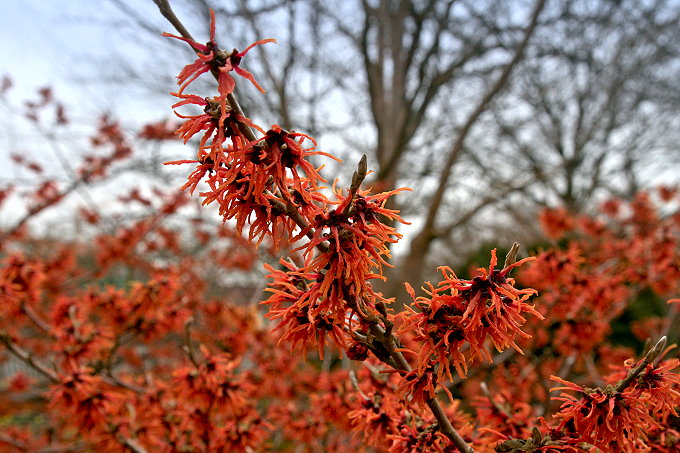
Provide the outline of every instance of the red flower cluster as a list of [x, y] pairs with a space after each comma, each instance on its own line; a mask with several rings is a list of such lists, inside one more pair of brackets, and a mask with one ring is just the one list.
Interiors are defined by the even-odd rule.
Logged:
[[571, 441], [575, 445], [582, 442], [591, 444], [605, 451], [637, 451], [638, 447], [642, 447], [648, 430], [659, 427], [658, 423], [649, 413], [644, 403], [638, 399], [638, 395], [631, 392], [619, 392], [611, 385], [603, 389], [597, 388], [593, 389], [580, 386], [553, 376], [552, 379], [565, 385], [551, 390], [570, 390], [579, 393], [578, 397], [563, 393], [555, 399], [563, 402], [560, 409], [556, 416], [563, 419], [558, 429], [571, 429], [580, 435]]
[[[382, 218], [403, 222], [396, 212], [383, 207], [389, 197], [400, 190], [370, 196], [363, 190], [354, 197], [336, 192], [338, 200], [336, 209], [319, 213], [314, 219], [315, 230], [310, 241], [302, 247], [305, 265], [300, 268], [287, 261], [280, 261], [286, 270], [276, 270], [269, 266], [271, 282], [268, 290], [274, 294], [263, 304], [271, 305], [269, 317], [281, 320], [279, 328], [284, 331], [283, 338], [292, 340], [294, 344], [301, 343], [304, 350], [309, 343], [316, 343], [322, 356], [326, 335], [330, 335], [338, 347], [346, 348], [354, 330], [364, 331], [364, 319], [377, 317], [376, 302], [386, 302], [381, 294], [372, 290], [371, 280], [382, 279], [380, 269], [389, 253], [386, 243], [395, 242], [400, 236], [394, 228], [382, 222]], [[324, 247], [324, 251], [315, 255], [317, 247]]]
[[469, 362], [491, 360], [491, 356], [485, 345], [489, 339], [498, 352], [510, 346], [521, 353], [515, 341], [516, 336], [527, 337], [521, 328], [526, 323], [525, 313], [544, 319], [526, 300], [537, 291], [530, 289], [518, 289], [509, 274], [511, 270], [535, 258], [526, 258], [500, 270], [495, 268], [497, 264], [496, 253], [493, 249], [489, 269], [479, 268], [481, 275], [469, 280], [459, 279], [448, 266], [440, 268], [444, 279], [435, 287], [429, 283], [425, 289], [428, 296], [416, 297], [413, 289], [406, 283], [407, 290], [414, 300], [414, 308], [407, 307], [408, 311], [399, 315], [401, 332], [410, 332], [421, 348], [408, 351], [416, 356], [418, 365], [415, 373], [422, 374], [436, 367], [437, 380], [447, 377], [453, 380], [452, 373], [454, 369], [460, 377], [466, 377]]

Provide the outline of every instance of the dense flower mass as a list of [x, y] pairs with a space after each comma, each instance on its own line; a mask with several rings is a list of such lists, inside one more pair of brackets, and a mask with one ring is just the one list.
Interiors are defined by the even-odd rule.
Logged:
[[[311, 136], [277, 126], [262, 128], [244, 115], [233, 94], [238, 74], [265, 91], [240, 64], [254, 44], [241, 51], [224, 52], [216, 41], [215, 15], [211, 12], [210, 41], [204, 44], [177, 35], [197, 52], [197, 58], [180, 72], [174, 109], [199, 108], [200, 114], [175, 113], [183, 122], [176, 131], [182, 141], [198, 146], [196, 158], [169, 162], [194, 166], [181, 190], [170, 194], [160, 188], [133, 188], [117, 197], [126, 215], [109, 217], [95, 205], [79, 209], [87, 228], [101, 226], [91, 239], [36, 239], [25, 225], [40, 212], [64, 200], [70, 192], [116, 173], [110, 167], [132, 155], [135, 148], [117, 122], [102, 118], [91, 145], [110, 154], [86, 156], [69, 186], [45, 176], [41, 166], [20, 155], [14, 161], [42, 180], [26, 196], [27, 215], [0, 233], [0, 451], [23, 453], [30, 451], [227, 452], [450, 453], [454, 452], [675, 453], [679, 452], [680, 360], [673, 358], [677, 320], [680, 285], [680, 190], [669, 188], [638, 195], [632, 202], [606, 201], [599, 216], [573, 216], [564, 209], [547, 210], [540, 216], [548, 236], [556, 240], [533, 257], [516, 261], [519, 245], [514, 243], [501, 269], [494, 248], [489, 265], [467, 280], [442, 265], [440, 282], [425, 284], [421, 296], [406, 282], [409, 302], [383, 295], [380, 286], [388, 279], [392, 246], [402, 237], [396, 226], [406, 223], [394, 205], [403, 188], [376, 193], [361, 187], [369, 172], [364, 155], [346, 189], [337, 181], [329, 188], [318, 160], [338, 158], [320, 150]], [[261, 257], [268, 260], [266, 298], [261, 304], [262, 287], [243, 277]], [[216, 207], [222, 222], [194, 214], [186, 190]], [[193, 81], [204, 75], [217, 79], [216, 96], [203, 97], [188, 93]], [[142, 128], [141, 138], [157, 142], [168, 138], [168, 122]], [[38, 122], [40, 105], [29, 104], [28, 119]], [[11, 187], [0, 187], [0, 201], [14, 195]], [[52, 91], [40, 90], [43, 103], [52, 103]], [[65, 126], [65, 113], [57, 111], [57, 125]]]
[[[400, 236], [394, 228], [382, 222], [380, 216], [392, 220], [403, 221], [396, 212], [383, 207], [389, 197], [398, 191], [371, 196], [363, 191], [356, 194], [356, 198], [337, 192], [337, 205], [333, 210], [319, 213], [314, 218], [315, 231], [308, 243], [300, 247], [304, 257], [304, 266], [300, 268], [286, 261], [280, 261], [285, 271], [266, 266], [273, 280], [270, 284], [271, 297], [263, 303], [270, 305], [270, 317], [281, 320], [279, 327], [285, 331], [283, 336], [303, 345], [316, 342], [321, 353], [327, 335], [331, 336], [336, 344], [345, 349], [354, 329], [364, 330], [362, 319], [377, 316], [376, 303], [386, 302], [380, 293], [373, 290], [371, 280], [383, 279], [380, 270], [389, 254], [385, 242], [394, 242]], [[315, 253], [318, 246], [323, 246], [323, 252]]]

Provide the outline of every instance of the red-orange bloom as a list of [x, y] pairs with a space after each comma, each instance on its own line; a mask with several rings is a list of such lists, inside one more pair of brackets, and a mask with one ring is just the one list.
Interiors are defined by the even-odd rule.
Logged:
[[[185, 143], [198, 132], [205, 131], [199, 144], [199, 159], [209, 139], [214, 138], [209, 145], [215, 153], [221, 151], [220, 147], [229, 135], [239, 134], [239, 124], [243, 123], [250, 127], [258, 127], [241, 115], [232, 114], [231, 109], [227, 106], [226, 98], [205, 98], [195, 95], [188, 95], [171, 93], [182, 100], [173, 105], [173, 109], [190, 104], [203, 108], [204, 114], [187, 116], [174, 112], [179, 117], [187, 120], [175, 131]], [[215, 160], [214, 154], [211, 159]]]
[[123, 396], [117, 393], [102, 381], [101, 377], [92, 375], [92, 370], [86, 369], [81, 369], [69, 375], [64, 376], [59, 383], [53, 386], [50, 395], [50, 409], [68, 416], [73, 421], [83, 430], [105, 427], [109, 417], [115, 414], [123, 400]]
[[642, 399], [650, 405], [653, 413], [658, 416], [660, 420], [664, 422], [671, 416], [678, 417], [676, 410], [680, 405], [680, 375], [672, 371], [680, 366], [680, 359], [671, 359], [659, 362], [658, 364], [651, 363], [647, 365], [646, 369], [635, 382], [635, 388], [643, 392]]
[[658, 422], [652, 418], [637, 395], [626, 391], [618, 392], [613, 386], [609, 385], [604, 388], [586, 388], [552, 375], [550, 378], [565, 385], [550, 390], [568, 390], [578, 392], [578, 397], [564, 393], [552, 398], [563, 402], [559, 411], [555, 416], [563, 419], [560, 424], [560, 428], [571, 425], [577, 433], [581, 436], [580, 440], [594, 445], [606, 451], [621, 451], [628, 452], [635, 451], [638, 446], [647, 439], [646, 433], [650, 428], [659, 428]]
[[261, 92], [265, 91], [255, 80], [251, 73], [240, 67], [240, 62], [249, 50], [257, 45], [277, 41], [273, 39], [266, 39], [255, 42], [240, 52], [235, 49], [231, 52], [220, 50], [215, 40], [215, 14], [211, 9], [210, 40], [205, 45], [190, 39], [163, 32], [163, 35], [187, 42], [197, 53], [197, 59], [192, 63], [184, 67], [177, 78], [180, 86], [179, 94], [181, 95], [186, 87], [203, 73], [214, 71], [218, 72], [218, 90], [221, 96], [226, 96], [234, 91], [235, 83], [230, 73], [232, 71], [249, 80]]
[[214, 406], [223, 412], [225, 411], [230, 414], [238, 413], [239, 409], [245, 406], [245, 393], [250, 386], [237, 371], [239, 364], [239, 360], [230, 360], [226, 354], [211, 354], [206, 347], [200, 347], [205, 358], [199, 366], [178, 368], [173, 374], [175, 383], [178, 387], [178, 393], [183, 395], [188, 399], [205, 408]]
[[[444, 374], [450, 378], [452, 366], [462, 378], [467, 372], [467, 360], [492, 360], [484, 345], [490, 339], [499, 352], [509, 346], [522, 353], [514, 340], [516, 336], [529, 337], [521, 328], [526, 323], [525, 312], [540, 319], [544, 319], [526, 300], [537, 291], [530, 289], [519, 289], [514, 287], [514, 280], [507, 275], [512, 269], [535, 258], [525, 258], [501, 270], [495, 269], [497, 262], [496, 253], [493, 249], [489, 269], [480, 269], [481, 275], [471, 280], [460, 280], [449, 267], [439, 267], [444, 279], [435, 287], [428, 283], [425, 289], [429, 296], [416, 298], [413, 289], [407, 284], [406, 289], [413, 298], [416, 309], [410, 308], [400, 315], [402, 322], [401, 331], [411, 331], [423, 345], [418, 351], [410, 351], [418, 357], [418, 369], [422, 371], [429, 368], [434, 363], [439, 363], [437, 374], [441, 378]], [[463, 354], [464, 343], [469, 343], [469, 349]]]
[[[250, 173], [258, 186], [276, 188], [284, 195], [293, 189], [297, 195], [297, 199], [306, 204], [312, 203], [312, 194], [308, 187], [303, 187], [303, 181], [307, 181], [309, 186], [314, 190], [319, 189], [319, 182], [326, 182], [320, 175], [317, 169], [308, 161], [308, 157], [314, 155], [322, 155], [340, 161], [336, 157], [321, 151], [314, 151], [316, 147], [316, 141], [306, 134], [283, 130], [279, 125], [273, 125], [263, 137], [243, 146], [235, 156], [240, 162], [235, 163], [235, 169]], [[305, 141], [310, 142], [310, 146], [303, 146]], [[304, 172], [305, 178], [299, 174], [300, 170]], [[286, 200], [291, 202], [295, 200]]]
[[[344, 330], [349, 328], [350, 321], [356, 314], [360, 318], [369, 315], [376, 315], [375, 303], [378, 299], [383, 300], [382, 295], [372, 290], [370, 280], [383, 277], [378, 272], [389, 253], [384, 241], [395, 242], [399, 235], [395, 230], [379, 221], [379, 214], [401, 221], [396, 212], [383, 208], [387, 198], [399, 190], [388, 193], [363, 197], [367, 192], [356, 194], [356, 204], [350, 207], [354, 197], [335, 194], [341, 199], [337, 208], [329, 212], [323, 211], [313, 216], [314, 235], [311, 241], [298, 249], [305, 249], [305, 265], [300, 269], [287, 262], [281, 262], [289, 271], [276, 271], [271, 268], [269, 277], [275, 280], [270, 284], [272, 295], [265, 303], [272, 306], [269, 317], [281, 319], [280, 328], [285, 332], [283, 336], [305, 346], [312, 340], [316, 340], [321, 348], [327, 334], [331, 336], [335, 343], [344, 348], [346, 344]], [[313, 256], [316, 247], [327, 243], [327, 250]]]
[[264, 266], [270, 273], [267, 278], [274, 278], [267, 289], [272, 295], [262, 303], [271, 306], [268, 317], [281, 320], [275, 330], [282, 331], [281, 340], [290, 341], [294, 346], [306, 351], [309, 345], [317, 345], [320, 357], [323, 357], [323, 350], [326, 343], [326, 336], [330, 335], [337, 347], [344, 348], [346, 344], [344, 328], [347, 321], [345, 314], [346, 308], [339, 307], [335, 310], [321, 309], [317, 291], [310, 289], [314, 281], [314, 274], [306, 271], [285, 260], [279, 261], [288, 271], [275, 269], [268, 265]]

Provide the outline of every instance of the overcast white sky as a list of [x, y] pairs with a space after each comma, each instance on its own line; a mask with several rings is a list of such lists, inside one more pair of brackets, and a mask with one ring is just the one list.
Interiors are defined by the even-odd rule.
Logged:
[[[108, 83], [93, 83], [94, 75], [100, 73], [113, 77], [119, 74], [118, 62], [106, 56], [116, 54], [139, 66], [143, 62], [140, 47], [131, 44], [131, 34], [125, 32], [127, 20], [109, 0], [3, 0], [0, 17], [0, 76], [8, 75], [14, 84], [8, 95], [10, 108], [6, 104], [0, 105], [0, 184], [15, 183], [20, 187], [31, 178], [30, 173], [10, 163], [9, 153], [19, 153], [44, 165], [47, 175], [56, 176], [63, 175], [65, 171], [53, 149], [40, 139], [34, 128], [11, 108], [20, 108], [25, 100], [37, 99], [36, 89], [47, 86], [53, 87], [56, 98], [64, 103], [74, 126], [68, 133], [68, 140], [60, 140], [63, 155], [74, 156], [89, 149], [86, 139], [90, 131], [82, 125], [96, 126], [99, 113], [109, 111], [131, 124], [171, 117], [172, 98], [168, 95], [167, 102], [148, 103], [139, 95]], [[164, 27], [168, 29], [152, 0], [125, 0], [142, 14], [146, 13]], [[19, 215], [19, 209], [4, 209], [0, 217]], [[96, 65], [91, 62], [92, 55], [103, 58]], [[7, 218], [0, 218], [0, 224], [11, 220]], [[168, 92], [174, 87], [169, 83]], [[76, 197], [75, 202], [83, 202]]]
[[[132, 62], [139, 54], [139, 48], [130, 43], [131, 38], [125, 34], [125, 25], [130, 22], [107, 0], [66, 0], [62, 1], [42, 0], [4, 0], [0, 20], [0, 74], [10, 74], [15, 83], [13, 99], [23, 99], [32, 96], [36, 88], [47, 85], [53, 86], [62, 98], [81, 107], [101, 105], [101, 101], [90, 85], [79, 83], [79, 78], [91, 76], [94, 70], [87, 56], [105, 56], [115, 53], [129, 56]], [[163, 21], [151, 0], [126, 0], [140, 13], [156, 19], [161, 25]], [[95, 69], [108, 71], [110, 75], [115, 76], [117, 69], [115, 61], [111, 61]], [[115, 109], [126, 98], [118, 94], [105, 100]]]
[[[137, 94], [108, 83], [84, 83], [82, 79], [92, 80], [95, 74], [102, 73], [115, 77], [122, 72], [115, 59], [103, 60], [94, 66], [89, 57], [95, 56], [104, 57], [115, 53], [127, 62], [139, 67], [148, 63], [149, 55], [143, 55], [140, 46], [131, 44], [138, 39], [128, 27], [131, 20], [108, 0], [3, 0], [0, 17], [0, 75], [9, 75], [15, 84], [8, 98], [17, 105], [27, 99], [35, 98], [36, 89], [48, 85], [53, 87], [58, 98], [64, 101], [75, 123], [104, 110], [139, 121], [169, 118], [172, 100], [169, 96], [167, 102], [150, 103]], [[7, 162], [8, 151], [46, 154], [17, 119], [0, 108], [0, 183], [15, 176]], [[149, 18], [163, 31], [172, 31], [151, 0], [120, 0], [139, 14]], [[200, 40], [206, 31], [198, 24], [186, 23]], [[143, 37], [150, 43], [149, 49], [166, 38], [148, 36]], [[164, 62], [177, 66], [172, 70], [177, 72], [185, 61], [178, 57], [177, 61]], [[661, 180], [677, 181], [677, 175], [659, 175]], [[176, 7], [181, 16], [181, 1], [175, 1]]]
[[[139, 95], [108, 83], [93, 83], [98, 73], [114, 78], [121, 74], [116, 59], [106, 57], [116, 54], [137, 66], [143, 63], [140, 47], [131, 44], [131, 34], [126, 32], [126, 25], [130, 21], [108, 0], [4, 0], [0, 17], [0, 76], [8, 75], [15, 84], [7, 96], [12, 106], [20, 106], [25, 100], [36, 99], [36, 89], [46, 86], [52, 87], [57, 98], [66, 105], [69, 117], [77, 124], [96, 124], [97, 115], [106, 110], [119, 116], [132, 115], [136, 123], [147, 120], [156, 120], [171, 116], [170, 107], [172, 100], [168, 95], [167, 104], [148, 105]], [[9, 152], [35, 153], [36, 144], [32, 137], [33, 131], [3, 105], [0, 112], [0, 181], [10, 179], [17, 174], [6, 162]], [[135, 0], [129, 3], [141, 14], [147, 14], [165, 27], [156, 7], [151, 0]], [[90, 59], [94, 56], [101, 59], [94, 65]]]

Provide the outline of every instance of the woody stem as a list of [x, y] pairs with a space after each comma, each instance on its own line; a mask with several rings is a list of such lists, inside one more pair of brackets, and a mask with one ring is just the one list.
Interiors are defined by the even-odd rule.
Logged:
[[661, 353], [666, 345], [667, 339], [664, 335], [658, 341], [647, 353], [644, 359], [628, 372], [627, 376], [616, 384], [615, 389], [617, 392], [621, 392], [627, 388], [640, 373], [645, 369], [647, 365], [653, 362]]

